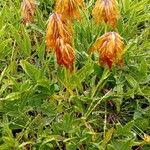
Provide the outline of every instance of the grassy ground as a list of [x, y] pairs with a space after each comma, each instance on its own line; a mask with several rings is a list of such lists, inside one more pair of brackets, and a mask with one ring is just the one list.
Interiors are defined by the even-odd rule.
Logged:
[[[150, 9], [149, 0], [118, 0], [121, 17], [115, 30], [122, 36], [125, 43], [125, 53], [123, 57], [124, 65], [122, 68], [115, 66], [110, 71], [101, 67], [98, 63], [98, 58], [97, 53], [89, 55], [88, 50], [95, 41], [96, 37], [101, 36], [106, 30], [105, 25], [95, 25], [90, 15], [95, 2], [86, 0], [86, 9], [80, 13], [83, 15], [81, 21], [74, 21], [74, 46], [76, 59], [74, 65], [75, 71], [71, 74], [63, 67], [57, 65], [55, 56], [53, 52], [45, 53], [45, 37], [47, 25], [47, 21], [54, 8], [54, 1], [50, 0], [38, 0], [34, 21], [30, 25], [26, 26], [21, 23], [21, 12], [20, 8], [21, 0], [1, 0], [0, 3], [0, 97], [0, 150], [95, 150], [150, 150], [150, 28], [149, 24], [150, 16]], [[107, 31], [111, 31], [111, 27], [107, 27]]]

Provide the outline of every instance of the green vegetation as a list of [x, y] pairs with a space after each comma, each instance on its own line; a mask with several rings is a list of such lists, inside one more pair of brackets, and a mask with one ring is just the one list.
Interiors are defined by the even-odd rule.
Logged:
[[99, 25], [95, 25], [91, 17], [91, 12], [94, 5], [94, 1], [86, 1], [85, 9], [81, 11], [82, 19], [74, 22], [74, 37], [75, 61], [73, 73], [69, 73], [64, 67], [58, 65], [55, 58], [54, 52], [46, 53], [45, 38], [49, 15], [54, 11], [54, 1], [50, 0], [38, 0], [34, 21], [30, 25], [26, 26], [21, 23], [21, 12], [20, 8], [21, 4], [21, 0], [1, 0], [0, 3], [0, 150], [96, 150], [150, 150], [150, 9], [149, 0], [118, 0], [121, 17], [114, 32], [118, 32], [123, 38], [125, 45], [125, 52], [123, 56], [124, 66], [120, 67], [116, 65], [110, 70], [102, 67], [98, 64], [98, 53], [89, 54], [89, 49], [95, 41], [97, 37], [103, 35], [106, 30], [111, 31], [110, 27], [106, 28], [104, 24]]

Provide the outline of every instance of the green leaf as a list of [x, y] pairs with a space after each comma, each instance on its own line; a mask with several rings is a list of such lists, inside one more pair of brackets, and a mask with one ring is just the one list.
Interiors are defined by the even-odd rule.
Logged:
[[14, 37], [17, 43], [19, 48], [19, 52], [25, 56], [27, 57], [30, 56], [31, 52], [31, 41], [27, 32], [24, 28], [21, 28], [22, 32], [22, 38], [21, 36], [18, 32], [18, 30], [12, 25], [10, 25], [10, 29], [12, 33], [13, 37]]
[[27, 75], [34, 81], [35, 81], [39, 80], [41, 72], [40, 74], [40, 70], [33, 65], [24, 60], [22, 60], [21, 59], [20, 64], [24, 70]]
[[139, 71], [141, 75], [146, 76], [148, 71], [148, 65], [145, 59], [142, 59], [140, 66]]
[[11, 51], [11, 50], [8, 46], [8, 45], [11, 40], [12, 39], [8, 39], [3, 41], [0, 43], [0, 59], [5, 59], [5, 55], [6, 57]]
[[79, 82], [81, 82], [94, 71], [93, 68], [93, 64], [90, 62], [88, 62], [85, 66], [76, 73], [76, 75], [78, 78]]
[[[127, 140], [129, 139], [123, 140], [119, 140], [121, 139], [117, 140], [113, 140], [113, 142], [111, 142], [112, 147], [116, 150], [131, 150], [132, 149], [133, 141], [134, 140]], [[108, 148], [108, 150], [109, 150], [109, 149]], [[110, 148], [110, 150], [111, 150], [111, 149]]]
[[116, 129], [116, 133], [115, 134], [119, 136], [127, 136], [128, 137], [133, 136], [132, 132], [131, 131], [134, 124], [134, 121], [132, 121], [128, 122], [125, 126], [120, 125], [122, 124], [117, 124]]
[[0, 100], [8, 100], [12, 101], [17, 100], [21, 98], [21, 93], [19, 92], [15, 92], [8, 94], [5, 98], [1, 98]]
[[110, 129], [106, 132], [106, 133], [105, 137], [102, 142], [102, 147], [105, 149], [109, 141], [110, 141], [115, 130], [116, 129], [112, 128]]
[[133, 89], [137, 89], [138, 87], [138, 83], [132, 76], [128, 75], [126, 75], [126, 79], [130, 85]]

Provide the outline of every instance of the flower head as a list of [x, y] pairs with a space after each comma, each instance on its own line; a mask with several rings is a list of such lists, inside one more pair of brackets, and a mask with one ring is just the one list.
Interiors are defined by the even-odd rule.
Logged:
[[104, 66], [107, 65], [108, 65], [109, 69], [111, 69], [114, 62], [117, 61], [119, 65], [122, 65], [122, 57], [124, 46], [124, 44], [121, 37], [118, 33], [114, 32], [110, 32], [106, 33], [99, 38], [97, 40], [94, 45], [93, 44], [92, 50], [96, 50], [96, 48], [99, 52], [100, 57], [99, 60], [100, 64]]
[[56, 0], [55, 10], [57, 13], [61, 13], [62, 14], [66, 17], [67, 16], [72, 20], [75, 18], [80, 19], [80, 12], [79, 7], [83, 7], [83, 1], [81, 0]]
[[72, 43], [72, 32], [71, 27], [66, 18], [60, 14], [55, 13], [51, 15], [49, 19], [49, 22], [46, 35], [46, 42], [47, 48], [51, 48], [54, 49], [56, 55], [57, 61], [57, 62], [59, 65], [63, 65], [68, 69], [71, 71], [73, 67], [74, 58], [75, 58], [74, 54], [74, 50], [71, 45]]
[[150, 135], [144, 134], [143, 140], [146, 142], [150, 143]]
[[23, 0], [21, 6], [22, 20], [23, 24], [27, 25], [29, 23], [33, 20], [34, 14], [36, 9], [36, 5], [35, 0]]
[[65, 42], [61, 39], [57, 39], [56, 51], [54, 52], [56, 52], [57, 62], [59, 65], [64, 65], [67, 69], [72, 70], [73, 68], [73, 64], [75, 56], [74, 53], [74, 49], [67, 43], [63, 43]]
[[117, 19], [118, 20], [120, 16], [119, 13], [117, 6], [117, 1], [115, 0], [97, 0], [97, 1], [94, 8], [92, 12], [92, 15], [97, 23], [99, 23], [104, 22], [110, 25], [111, 26], [113, 27], [111, 28], [115, 28], [115, 27], [117, 23]]
[[54, 13], [50, 16], [48, 25], [47, 29], [46, 38], [46, 44], [48, 49], [51, 48], [55, 49], [56, 45], [56, 42], [58, 38], [64, 39], [62, 40], [66, 43], [71, 43], [72, 34], [71, 27], [68, 23], [68, 21], [60, 14]]

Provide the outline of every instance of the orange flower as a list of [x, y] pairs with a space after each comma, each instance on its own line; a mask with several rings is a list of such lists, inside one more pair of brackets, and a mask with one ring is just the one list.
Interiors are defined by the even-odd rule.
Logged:
[[58, 14], [59, 13], [63, 14], [66, 18], [67, 15], [72, 21], [74, 18], [78, 18], [76, 19], [80, 20], [80, 12], [79, 7], [83, 7], [83, 5], [84, 5], [82, 0], [56, 0], [56, 3], [55, 10]]
[[92, 12], [92, 16], [93, 16], [96, 22], [96, 23], [100, 23], [103, 22], [103, 21], [111, 26], [113, 27], [111, 28], [115, 28], [116, 24], [117, 24], [117, 20], [118, 20], [120, 16], [117, 6], [117, 1], [115, 0], [97, 0], [97, 1], [94, 8]]
[[34, 15], [36, 7], [36, 5], [35, 0], [23, 0], [21, 6], [22, 20], [23, 24], [27, 25], [29, 23], [33, 20]]
[[67, 20], [63, 17], [62, 16], [62, 15], [55, 13], [54, 13], [50, 16], [48, 25], [47, 29], [46, 38], [46, 42], [47, 48], [51, 48], [55, 49], [56, 46], [56, 42], [58, 38], [64, 39], [62, 40], [66, 43], [69, 43], [70, 45], [72, 36], [71, 26], [69, 25]]
[[117, 60], [119, 65], [122, 65], [122, 57], [124, 46], [124, 44], [121, 37], [118, 33], [113, 32], [109, 32], [107, 33], [106, 33], [99, 38], [97, 40], [92, 48], [92, 50], [94, 50], [98, 49], [99, 53], [100, 56], [99, 61], [101, 65], [108, 65], [109, 69], [111, 69], [113, 64], [115, 61], [116, 60]]
[[61, 39], [57, 39], [56, 49], [55, 53], [56, 51], [57, 62], [59, 65], [63, 65], [68, 69], [71, 71], [72, 71], [73, 67], [74, 57], [75, 59], [74, 50], [68, 43], [63, 43], [65, 42]]
[[73, 67], [74, 58], [75, 58], [74, 54], [74, 50], [71, 46], [72, 40], [72, 32], [71, 27], [66, 18], [60, 14], [55, 13], [51, 15], [49, 19], [49, 22], [46, 35], [46, 42], [47, 48], [53, 48], [55, 51], [57, 59], [57, 63], [60, 65], [64, 65], [65, 67], [71, 71]]

